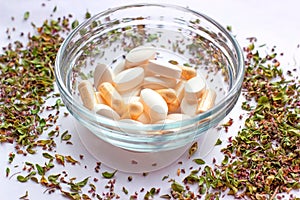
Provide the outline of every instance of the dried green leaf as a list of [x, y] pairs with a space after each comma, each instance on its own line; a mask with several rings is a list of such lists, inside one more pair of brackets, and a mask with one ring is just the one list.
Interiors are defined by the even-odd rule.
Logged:
[[201, 165], [205, 164], [205, 161], [203, 159], [197, 158], [199, 159], [193, 159], [193, 160], [196, 164]]
[[171, 189], [176, 192], [179, 192], [180, 193], [185, 191], [185, 187], [177, 182], [175, 181], [174, 181], [171, 186]]
[[28, 20], [29, 16], [30, 16], [30, 12], [28, 11], [27, 10], [24, 14], [23, 18], [24, 20]]
[[72, 135], [70, 134], [68, 134], [68, 130], [64, 131], [64, 132], [61, 136], [61, 140], [63, 141], [67, 141], [71, 139]]
[[195, 153], [198, 149], [198, 142], [194, 142], [196, 143], [193, 143], [191, 147], [190, 147], [188, 152], [189, 154], [189, 159], [192, 155], [196, 154]]
[[117, 171], [116, 169], [115, 171], [111, 173], [106, 171], [102, 173], [102, 175], [103, 177], [108, 179], [113, 178], [115, 174]]
[[42, 154], [44, 158], [50, 159], [54, 159], [54, 157], [48, 153], [46, 152], [45, 152]]
[[63, 165], [64, 167], [65, 163], [65, 157], [64, 156], [59, 154], [55, 154], [55, 156], [57, 163]]
[[223, 144], [222, 143], [222, 142], [218, 137], [218, 139], [215, 144], [215, 146]]

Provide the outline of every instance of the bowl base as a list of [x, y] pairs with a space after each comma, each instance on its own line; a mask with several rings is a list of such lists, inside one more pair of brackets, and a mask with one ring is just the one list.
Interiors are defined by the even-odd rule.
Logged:
[[[78, 135], [84, 146], [87, 150], [96, 160], [109, 167], [115, 169], [119, 171], [130, 173], [139, 173], [155, 171], [163, 168], [168, 166], [173, 163], [181, 157], [192, 146], [189, 144], [179, 148], [171, 150], [152, 152], [137, 152], [129, 150], [124, 149], [113, 145], [101, 139], [95, 135], [88, 129], [74, 119], [75, 129]], [[218, 131], [212, 131], [215, 129], [211, 129], [204, 133], [197, 139], [198, 145], [198, 150], [197, 154], [203, 158], [209, 154], [213, 148], [217, 138], [219, 137]]]

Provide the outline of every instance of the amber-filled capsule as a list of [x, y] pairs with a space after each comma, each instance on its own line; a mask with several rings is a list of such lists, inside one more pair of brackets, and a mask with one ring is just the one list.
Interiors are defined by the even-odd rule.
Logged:
[[200, 99], [197, 109], [197, 111], [195, 112], [200, 113], [205, 112], [213, 107], [215, 103], [216, 96], [216, 92], [214, 90], [210, 89], [206, 89], [203, 95], [202, 96], [201, 101]]
[[121, 115], [123, 113], [124, 109], [124, 103], [122, 98], [118, 91], [117, 91], [111, 83], [107, 82], [103, 82], [98, 88], [98, 92], [99, 91], [101, 96], [109, 106]]

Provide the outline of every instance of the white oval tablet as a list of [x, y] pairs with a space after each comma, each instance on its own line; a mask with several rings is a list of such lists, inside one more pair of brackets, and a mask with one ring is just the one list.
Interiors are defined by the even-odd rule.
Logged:
[[80, 82], [78, 86], [79, 93], [84, 106], [90, 110], [92, 110], [97, 101], [94, 89], [91, 82], [87, 80], [84, 80]]
[[116, 120], [120, 120], [120, 115], [110, 107], [104, 104], [95, 104], [93, 111], [97, 114], [98, 114], [105, 117]]
[[182, 100], [180, 105], [181, 113], [191, 116], [194, 116], [196, 113], [198, 107], [198, 103], [197, 102], [191, 103], [189, 103], [185, 97]]
[[165, 119], [167, 115], [168, 111], [168, 107], [166, 102], [165, 101], [158, 93], [151, 89], [143, 89], [141, 92], [140, 99], [142, 100], [140, 100], [144, 106], [145, 113], [146, 112], [149, 116], [150, 118], [152, 123], [156, 122], [157, 121]]
[[147, 70], [154, 72], [155, 74], [167, 77], [176, 79], [180, 79], [181, 77], [182, 69], [177, 66], [170, 63], [156, 60], [149, 60], [147, 67]]
[[119, 74], [121, 71], [125, 70], [125, 60], [122, 60], [117, 64], [116, 65], [112, 70], [114, 74], [115, 75]]
[[108, 82], [112, 83], [113, 81], [113, 72], [111, 68], [104, 64], [98, 64], [95, 69], [94, 74], [94, 84], [95, 88], [98, 88], [99, 85], [104, 82]]
[[172, 78], [163, 77], [159, 76], [149, 76], [144, 78], [144, 83], [143, 81], [142, 86], [143, 88], [147, 88], [155, 90], [159, 89], [174, 88], [176, 86], [177, 82], [177, 80]]
[[142, 83], [144, 79], [144, 69], [141, 67], [135, 67], [123, 71], [118, 74], [114, 79], [114, 84], [117, 90], [120, 92], [126, 91], [132, 89], [136, 87]]
[[185, 95], [184, 95], [186, 100], [191, 103], [197, 102], [201, 97], [205, 90], [206, 86], [206, 84], [203, 78], [199, 76], [196, 76], [187, 81], [185, 85]]
[[152, 47], [150, 47], [140, 46], [133, 49], [126, 55], [126, 59], [125, 66], [127, 68], [129, 68], [142, 65], [149, 62], [147, 61], [150, 59], [154, 59], [155, 57], [156, 52], [154, 48]]

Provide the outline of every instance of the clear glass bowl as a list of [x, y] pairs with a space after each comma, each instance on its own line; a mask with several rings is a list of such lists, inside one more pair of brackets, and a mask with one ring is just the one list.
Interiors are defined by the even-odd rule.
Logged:
[[[219, 24], [208, 16], [190, 9], [173, 5], [155, 4], [136, 4], [109, 9], [96, 15], [79, 25], [64, 41], [57, 55], [55, 70], [57, 83], [62, 99], [70, 113], [85, 127], [101, 140], [109, 144], [127, 151], [146, 153], [168, 151], [181, 148], [194, 141], [209, 129], [216, 126], [233, 108], [240, 94], [244, 73], [244, 63], [241, 50], [235, 38]], [[77, 88], [79, 82], [84, 79], [93, 80], [93, 72], [97, 63], [103, 63], [115, 68], [116, 64], [124, 59], [124, 55], [133, 48], [142, 45], [157, 47], [158, 59], [167, 60], [175, 60], [182, 64], [187, 64], [197, 69], [198, 73], [205, 77], [208, 85], [215, 90], [217, 94], [215, 106], [206, 112], [197, 115], [189, 119], [165, 124], [154, 124], [134, 125], [117, 121], [95, 114], [83, 106]]]

